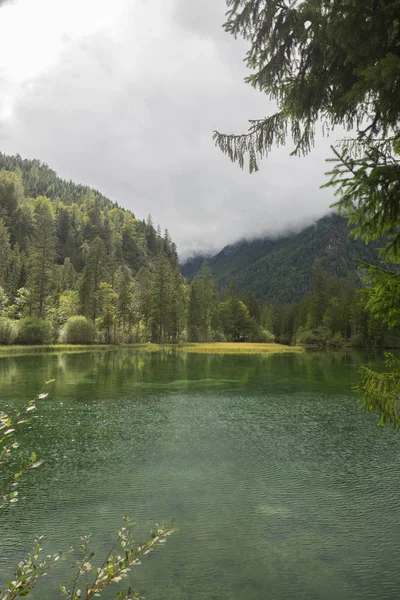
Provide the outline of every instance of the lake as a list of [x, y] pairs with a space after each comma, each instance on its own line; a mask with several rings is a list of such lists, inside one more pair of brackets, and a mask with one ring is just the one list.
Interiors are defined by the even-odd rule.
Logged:
[[[400, 434], [377, 426], [378, 416], [360, 411], [351, 387], [357, 380], [357, 370], [362, 363], [382, 364], [382, 359], [360, 353], [342, 352], [265, 355], [203, 355], [123, 349], [107, 351], [0, 358], [0, 409], [12, 411], [34, 396], [46, 379], [55, 378], [22, 438], [22, 446], [45, 460], [41, 467], [25, 476], [19, 491], [26, 498], [0, 514], [0, 571], [2, 581], [29, 549], [35, 535], [44, 534], [45, 553], [79, 545], [81, 536], [90, 532], [97, 554], [104, 556], [126, 513], [136, 521], [135, 534], [137, 541], [146, 540], [151, 525], [175, 518], [178, 532], [133, 570], [131, 580], [147, 599], [317, 600], [398, 600], [400, 584]], [[67, 584], [72, 577], [72, 557], [67, 557], [44, 579], [32, 598], [47, 600], [58, 598], [57, 583]], [[101, 597], [115, 598], [117, 585]]]

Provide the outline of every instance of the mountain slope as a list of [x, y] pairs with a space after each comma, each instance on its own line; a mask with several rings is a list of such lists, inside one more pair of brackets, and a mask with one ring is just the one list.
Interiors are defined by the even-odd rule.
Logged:
[[19, 155], [11, 156], [0, 153], [0, 217], [6, 225], [12, 249], [16, 246], [23, 252], [27, 251], [34, 227], [35, 198], [45, 196], [52, 201], [56, 231], [56, 261], [60, 266], [68, 258], [78, 273], [84, 269], [86, 248], [96, 237], [100, 237], [106, 245], [108, 256], [112, 256], [118, 264], [127, 266], [134, 275], [142, 266], [148, 266], [158, 254], [161, 247], [168, 245], [168, 252], [172, 255], [176, 254], [176, 247], [167, 236], [166, 241], [157, 235], [150, 218], [145, 222], [136, 218], [131, 211], [120, 207], [95, 189], [61, 179], [51, 168], [37, 160], [22, 159]]
[[[327, 272], [343, 278], [348, 272], [358, 270], [357, 259], [374, 264], [378, 263], [377, 244], [366, 245], [362, 242], [349, 236], [350, 230], [345, 219], [335, 214], [329, 214], [297, 234], [287, 234], [274, 239], [268, 238], [249, 241], [241, 241], [226, 247], [214, 257], [207, 259], [220, 289], [225, 288], [231, 278], [236, 277], [239, 291], [244, 290], [255, 293], [260, 302], [298, 302], [310, 289], [314, 265], [319, 262]], [[181, 268], [182, 274], [190, 278], [194, 276], [203, 262], [203, 257], [196, 256], [185, 263]]]
[[111, 209], [115, 207], [119, 208], [117, 203], [113, 202], [96, 190], [84, 185], [61, 179], [49, 166], [36, 159], [23, 159], [19, 154], [11, 156], [0, 152], [0, 170], [21, 173], [25, 196], [34, 198], [40, 196], [45, 196], [53, 200], [58, 198], [62, 200], [63, 204], [70, 205], [74, 203], [81, 204], [89, 193], [94, 194], [102, 206]]

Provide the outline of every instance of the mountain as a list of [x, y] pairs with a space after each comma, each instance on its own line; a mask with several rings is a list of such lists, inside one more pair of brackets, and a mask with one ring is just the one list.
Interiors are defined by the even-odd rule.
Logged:
[[[88, 246], [97, 237], [101, 238], [106, 246], [108, 256], [113, 257], [116, 263], [128, 267], [133, 275], [142, 267], [147, 267], [158, 254], [165, 241], [155, 232], [150, 216], [146, 222], [139, 219], [129, 210], [122, 208], [95, 189], [61, 179], [52, 169], [38, 160], [23, 159], [19, 155], [11, 156], [0, 153], [0, 218], [6, 226], [12, 248], [17, 247], [27, 255], [21, 259], [23, 263], [27, 263], [29, 245], [35, 226], [35, 199], [43, 197], [49, 198], [53, 207], [53, 214], [56, 232], [56, 264], [63, 265], [66, 258], [70, 260], [74, 268], [78, 273], [83, 270]], [[170, 254], [176, 254], [176, 247], [166, 234]]]
[[356, 259], [378, 265], [377, 243], [366, 246], [361, 240], [355, 240], [350, 234], [350, 230], [344, 218], [332, 213], [325, 216], [312, 225], [295, 234], [287, 234], [274, 238], [266, 238], [249, 241], [244, 240], [225, 247], [216, 255], [210, 258], [197, 256], [185, 262], [181, 267], [182, 274], [190, 279], [197, 273], [206, 258], [220, 289], [226, 288], [232, 278], [236, 278], [239, 291], [253, 292], [259, 301], [267, 303], [276, 302], [283, 303], [300, 301], [311, 288], [312, 276], [314, 267], [318, 262], [329, 273], [345, 278], [347, 273], [359, 269]]
[[68, 343], [101, 343], [136, 342], [177, 343], [185, 325], [186, 284], [179, 271], [176, 248], [166, 229], [163, 238], [155, 231], [150, 214], [146, 221], [136, 218], [131, 211], [123, 209], [95, 189], [61, 179], [46, 165], [37, 160], [25, 160], [20, 157], [0, 154], [0, 344], [40, 344], [61, 341]]

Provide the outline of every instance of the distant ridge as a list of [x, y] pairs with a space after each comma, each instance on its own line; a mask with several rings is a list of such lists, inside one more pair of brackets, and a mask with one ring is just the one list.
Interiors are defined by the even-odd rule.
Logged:
[[373, 264], [379, 264], [377, 249], [378, 243], [366, 245], [361, 241], [349, 236], [350, 230], [344, 218], [332, 213], [320, 219], [314, 224], [297, 233], [285, 234], [275, 238], [265, 238], [248, 241], [241, 241], [225, 247], [213, 257], [196, 256], [186, 261], [181, 267], [182, 274], [191, 279], [198, 271], [205, 258], [208, 262], [221, 290], [227, 286], [231, 278], [236, 277], [239, 292], [244, 289], [255, 294], [259, 302], [299, 302], [310, 289], [314, 265], [319, 262], [327, 272], [344, 278], [347, 273], [358, 269], [357, 259]]

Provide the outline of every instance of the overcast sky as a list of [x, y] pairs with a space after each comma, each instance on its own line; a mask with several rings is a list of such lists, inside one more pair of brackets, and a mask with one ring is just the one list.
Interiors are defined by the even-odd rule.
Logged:
[[225, 0], [47, 0], [0, 0], [0, 151], [43, 160], [62, 177], [93, 186], [141, 218], [151, 213], [155, 222], [168, 229], [182, 257], [201, 251], [217, 251], [227, 244], [242, 238], [278, 233], [307, 224], [326, 213], [332, 200], [332, 192], [318, 189], [325, 179], [326, 161], [332, 139], [321, 139], [311, 155], [305, 159], [289, 156], [291, 147], [274, 150], [257, 174], [250, 175], [235, 165], [215, 147], [212, 138], [213, 130], [241, 133], [247, 130], [247, 119], [265, 117], [275, 109], [265, 97], [243, 82], [247, 72], [243, 61], [246, 45], [223, 31]]

